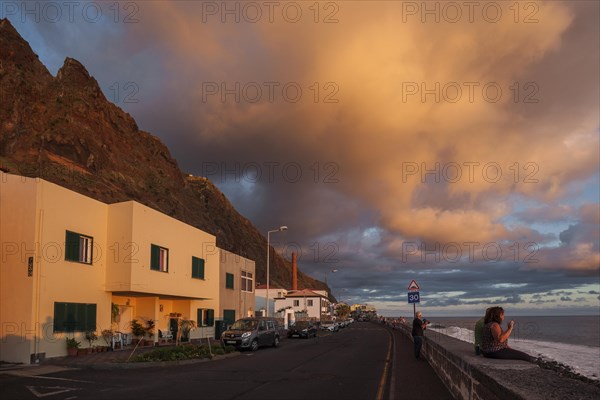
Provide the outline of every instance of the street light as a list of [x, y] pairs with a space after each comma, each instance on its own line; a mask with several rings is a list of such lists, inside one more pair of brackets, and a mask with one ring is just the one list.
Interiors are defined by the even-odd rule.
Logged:
[[273, 230], [269, 230], [267, 233], [267, 274], [266, 281], [267, 279], [266, 299], [266, 303], [265, 307], [266, 311], [266, 316], [269, 316], [269, 289], [270, 285], [269, 272], [270, 250], [270, 234], [275, 232], [284, 231], [288, 229], [288, 227], [286, 226], [281, 226], [277, 229]]
[[[330, 289], [328, 283], [328, 277], [329, 273], [335, 273], [339, 270], [337, 269], [331, 269], [325, 273], [325, 282], [328, 289]], [[333, 306], [330, 302], [329, 309], [329, 314], [331, 315]], [[332, 295], [333, 290], [330, 290], [332, 291], [328, 294]], [[327, 300], [329, 301], [329, 295]]]
[[325, 277], [325, 282], [328, 287], [328, 283], [327, 280], [329, 272], [334, 273], [338, 272], [338, 270], [337, 269], [333, 269], [331, 270], [326, 272]]

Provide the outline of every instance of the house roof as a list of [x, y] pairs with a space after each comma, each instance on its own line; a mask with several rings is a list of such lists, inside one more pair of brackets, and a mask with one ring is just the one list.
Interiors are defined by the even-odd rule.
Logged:
[[290, 292], [285, 296], [288, 297], [318, 297], [327, 298], [324, 296], [319, 294], [312, 291], [308, 289], [302, 289], [304, 290], [299, 290]]

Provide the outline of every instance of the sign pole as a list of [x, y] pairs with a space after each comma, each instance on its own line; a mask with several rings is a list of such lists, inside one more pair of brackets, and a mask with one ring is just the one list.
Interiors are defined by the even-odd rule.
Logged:
[[420, 290], [419, 286], [415, 280], [413, 279], [409, 285], [408, 288], [408, 302], [409, 304], [413, 303], [413, 318], [416, 318], [416, 303], [420, 303], [420, 295], [419, 290]]

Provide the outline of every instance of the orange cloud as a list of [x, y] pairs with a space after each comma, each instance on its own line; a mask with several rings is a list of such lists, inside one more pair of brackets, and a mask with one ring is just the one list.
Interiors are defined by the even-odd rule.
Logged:
[[[537, 23], [522, 23], [525, 13], [516, 18], [506, 6], [502, 20], [492, 24], [476, 13], [473, 23], [463, 17], [458, 23], [422, 21], [421, 14], [407, 15], [405, 2], [340, 2], [335, 24], [315, 23], [307, 8], [303, 20], [293, 24], [276, 17], [276, 21], [220, 23], [220, 16], [210, 15], [206, 23], [199, 4], [188, 2], [155, 2], [144, 6], [144, 23], [133, 28], [139, 40], [149, 40], [168, 56], [163, 61], [173, 74], [168, 85], [177, 88], [178, 101], [194, 129], [194, 141], [222, 144], [244, 142], [250, 155], [256, 149], [256, 157], [285, 152], [297, 158], [337, 161], [344, 177], [334, 189], [377, 210], [384, 228], [403, 237], [437, 241], [503, 241], [535, 235], [535, 231], [507, 226], [501, 220], [512, 212], [510, 197], [514, 195], [545, 202], [559, 200], [569, 182], [588, 177], [598, 169], [598, 36], [577, 28], [574, 21], [588, 18], [593, 5], [556, 2], [531, 2]], [[255, 82], [264, 91], [258, 102], [215, 94], [206, 99], [207, 82], [215, 91]], [[301, 86], [303, 95], [298, 103], [283, 100], [280, 89], [290, 81]], [[594, 261], [594, 252], [584, 245], [573, 249], [571, 256]], [[274, 102], [267, 98], [265, 82], [278, 82]], [[417, 165], [420, 171], [407, 176], [407, 167]], [[337, 102], [327, 103], [323, 99], [331, 93]], [[575, 268], [588, 262], [568, 263]], [[265, 151], [265, 141], [275, 146]], [[422, 175], [424, 169], [440, 171]], [[457, 164], [462, 176], [457, 180]]]

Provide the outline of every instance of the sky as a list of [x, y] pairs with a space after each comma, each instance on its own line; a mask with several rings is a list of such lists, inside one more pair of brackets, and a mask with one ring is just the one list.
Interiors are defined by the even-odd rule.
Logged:
[[80, 60], [99, 83], [106, 97], [136, 118], [139, 127], [161, 138], [186, 173], [210, 178], [263, 234], [285, 224], [289, 230], [270, 234], [276, 251], [288, 259], [297, 251], [300, 270], [327, 282], [338, 299], [351, 303], [367, 303], [386, 316], [409, 315], [408, 286], [413, 278], [419, 284], [420, 308], [426, 316], [479, 315], [491, 304], [503, 305], [508, 315], [600, 314], [600, 29], [600, 3], [595, 1], [460, 2], [362, 1], [226, 1], [116, 1], [101, 2], [0, 2], [0, 18], [8, 18], [54, 76], [67, 56]]

